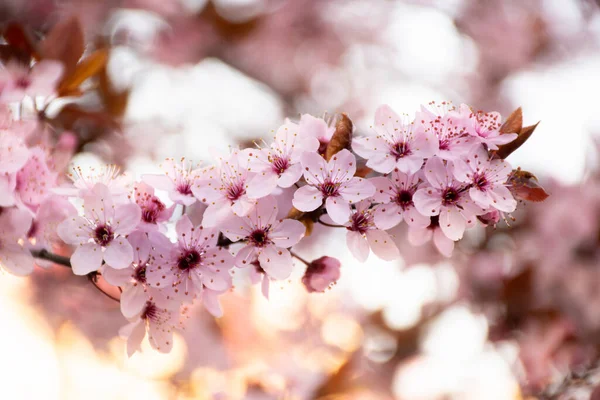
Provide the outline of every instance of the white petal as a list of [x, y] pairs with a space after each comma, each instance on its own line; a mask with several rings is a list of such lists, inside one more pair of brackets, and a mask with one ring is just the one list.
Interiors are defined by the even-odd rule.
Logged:
[[370, 230], [366, 232], [367, 239], [371, 249], [375, 255], [384, 260], [389, 261], [397, 259], [400, 257], [399, 251], [392, 239], [387, 232], [381, 230], [375, 229], [377, 230]]
[[346, 238], [347, 245], [350, 251], [358, 261], [362, 262], [366, 261], [370, 252], [369, 245], [366, 238], [361, 234], [357, 232], [353, 231], [348, 231]]
[[103, 254], [100, 246], [95, 243], [86, 243], [78, 246], [70, 258], [73, 272], [76, 275], [86, 275], [91, 272], [97, 271], [102, 265]]

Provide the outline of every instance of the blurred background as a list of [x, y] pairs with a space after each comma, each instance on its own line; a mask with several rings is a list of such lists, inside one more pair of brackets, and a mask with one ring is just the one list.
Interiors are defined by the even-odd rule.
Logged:
[[384, 262], [372, 256], [363, 265], [345, 252], [345, 231], [319, 227], [296, 249], [306, 260], [328, 255], [342, 260], [342, 279], [325, 294], [308, 294], [301, 283], [302, 264], [289, 281], [273, 284], [270, 302], [242, 276], [232, 292], [223, 297], [224, 317], [216, 320], [200, 306], [193, 309], [185, 331], [177, 334], [172, 354], [162, 355], [148, 349], [128, 359], [117, 329], [125, 323], [117, 305], [71, 274], [58, 268], [39, 270], [26, 280], [5, 275], [0, 281], [2, 397], [9, 399], [462, 399], [589, 398], [600, 379], [596, 372], [600, 307], [600, 181], [594, 162], [598, 149], [592, 137], [600, 128], [600, 6], [593, 0], [211, 0], [1, 0], [0, 22], [17, 21], [43, 31], [68, 14], [81, 18], [87, 41], [109, 43], [112, 49], [107, 69], [112, 91], [128, 100], [122, 110], [123, 133], [87, 131], [74, 164], [118, 163], [134, 174], [154, 172], [162, 158], [183, 156], [196, 162], [212, 163], [214, 153], [268, 136], [288, 117], [296, 120], [303, 113], [329, 117], [345, 111], [355, 123], [357, 133], [368, 132], [376, 106], [387, 103], [398, 112], [411, 113], [432, 100], [469, 104], [478, 109], [499, 111], [504, 117], [522, 105], [525, 126], [542, 121], [532, 138], [507, 161], [535, 173], [552, 197], [542, 205], [525, 204], [508, 226], [476, 230], [459, 245], [451, 259], [440, 256], [430, 246], [409, 247], [402, 227], [393, 232], [403, 255], [402, 262]]

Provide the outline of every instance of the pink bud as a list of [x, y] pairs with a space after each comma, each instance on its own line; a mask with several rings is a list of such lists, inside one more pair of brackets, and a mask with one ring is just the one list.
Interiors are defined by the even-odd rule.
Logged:
[[323, 292], [334, 284], [340, 277], [340, 268], [341, 264], [339, 260], [332, 257], [324, 256], [311, 262], [306, 271], [302, 279], [302, 281], [308, 292]]
[[488, 225], [492, 225], [494, 226], [499, 222], [500, 218], [500, 213], [499, 211], [495, 209], [483, 215], [479, 216], [478, 217], [478, 218], [483, 224]]

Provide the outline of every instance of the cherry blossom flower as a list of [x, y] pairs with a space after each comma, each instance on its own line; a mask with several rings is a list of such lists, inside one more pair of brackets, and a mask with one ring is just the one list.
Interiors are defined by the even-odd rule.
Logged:
[[[120, 306], [122, 314], [127, 318], [132, 318], [139, 314], [143, 309], [148, 301], [164, 305], [167, 300], [160, 291], [149, 284], [146, 277], [147, 271], [154, 258], [152, 254], [152, 241], [145, 232], [139, 231], [134, 231], [127, 238], [133, 249], [133, 261], [128, 268], [117, 270], [105, 265], [102, 270], [102, 274], [106, 281], [112, 285], [121, 287], [122, 291], [120, 299]], [[150, 233], [151, 237], [154, 233]]]
[[449, 103], [444, 102], [439, 105], [432, 102], [429, 109], [421, 105], [421, 111], [417, 112], [415, 120], [416, 124], [416, 130], [425, 132], [434, 135], [438, 140], [438, 149], [435, 154], [439, 157], [445, 160], [453, 160], [467, 155], [478, 142], [475, 137], [469, 134], [469, 129], [470, 123], [465, 116], [460, 115]]
[[302, 114], [299, 124], [300, 137], [310, 136], [308, 137], [314, 137], [319, 141], [319, 146], [317, 150], [318, 154], [324, 155], [328, 145], [335, 131], [335, 127], [330, 125], [322, 118], [316, 118], [309, 114]]
[[119, 166], [112, 165], [92, 166], [87, 168], [83, 168], [79, 166], [75, 167], [66, 175], [73, 181], [73, 186], [70, 187], [66, 186], [54, 188], [53, 191], [58, 194], [70, 197], [82, 197], [93, 195], [96, 184], [102, 184], [108, 188], [111, 196], [114, 200], [120, 203], [127, 201], [128, 197], [130, 182], [129, 176], [121, 173]]
[[291, 254], [287, 249], [298, 243], [305, 233], [305, 227], [301, 222], [290, 219], [283, 219], [277, 220], [278, 207], [275, 198], [269, 196], [258, 200], [256, 206], [247, 216], [234, 218], [226, 222], [221, 230], [226, 237], [235, 242], [242, 240], [246, 241], [246, 246], [237, 252], [236, 259], [236, 266], [243, 267], [251, 265], [252, 261], [257, 258], [261, 268], [272, 278], [279, 280], [288, 278], [291, 273], [293, 265]]
[[134, 200], [141, 210], [141, 222], [138, 229], [145, 231], [160, 230], [161, 223], [168, 221], [172, 215], [175, 208], [174, 205], [168, 208], [166, 206], [159, 198], [154, 195], [154, 189], [150, 186], [143, 182], [135, 184], [134, 191]]
[[414, 173], [422, 167], [424, 159], [434, 155], [438, 148], [437, 139], [430, 130], [414, 130], [414, 124], [400, 117], [386, 104], [378, 108], [375, 115], [374, 135], [354, 139], [352, 146], [354, 151], [362, 157], [368, 160], [366, 165], [378, 172], [389, 173], [396, 168], [405, 173]]
[[213, 227], [222, 222], [233, 215], [244, 216], [254, 207], [255, 200], [250, 199], [247, 192], [249, 175], [248, 166], [248, 155], [236, 149], [232, 151], [229, 157], [225, 159], [220, 159], [220, 168], [207, 170], [202, 180], [198, 181], [192, 188], [193, 193], [199, 200], [208, 205], [208, 207], [204, 214], [203, 225], [209, 227]]
[[422, 174], [420, 173], [408, 175], [396, 169], [389, 175], [372, 178], [369, 181], [375, 185], [376, 191], [372, 198], [375, 203], [382, 203], [374, 210], [374, 221], [376, 226], [380, 229], [389, 229], [399, 224], [404, 219], [408, 225], [425, 226], [429, 225], [429, 217], [425, 216], [418, 212], [414, 205], [413, 198], [414, 194], [423, 183]]
[[19, 240], [25, 238], [31, 225], [32, 219], [31, 214], [25, 211], [14, 208], [0, 208], [0, 268], [1, 268], [16, 276], [26, 276], [33, 272], [34, 268], [34, 260], [29, 250], [19, 244]]
[[453, 164], [453, 169], [454, 175], [459, 181], [467, 183], [471, 186], [469, 190], [469, 194], [472, 200], [480, 206], [484, 208], [492, 207], [503, 212], [513, 212], [516, 208], [517, 202], [506, 185], [508, 177], [512, 171], [512, 168], [508, 162], [498, 159], [491, 160], [487, 152], [481, 146], [465, 160], [455, 160]]
[[301, 155], [306, 151], [315, 152], [319, 147], [319, 141], [314, 137], [298, 134], [298, 125], [288, 122], [281, 126], [277, 131], [273, 142], [269, 148], [257, 150], [249, 150], [245, 152], [250, 158], [248, 169], [256, 174], [248, 183], [247, 192], [250, 198], [260, 198], [271, 194], [276, 187], [288, 188], [297, 182], [302, 176], [303, 171], [300, 162]]
[[28, 96], [33, 98], [39, 96], [46, 97], [54, 93], [56, 87], [63, 73], [64, 68], [61, 62], [52, 60], [44, 60], [35, 64], [31, 69], [27, 66], [19, 63], [9, 62], [4, 69], [0, 69], [0, 102], [10, 102], [21, 101], [24, 97]]
[[500, 128], [502, 125], [501, 115], [497, 112], [493, 112], [473, 111], [467, 104], [461, 104], [459, 111], [461, 116], [468, 119], [471, 125], [470, 129], [468, 129], [468, 133], [480, 140], [480, 142], [486, 144], [489, 149], [493, 150], [497, 150], [499, 145], [503, 145], [512, 142], [518, 135], [518, 133], [501, 133]]
[[133, 231], [140, 222], [141, 212], [140, 207], [133, 203], [114, 205], [109, 189], [106, 185], [98, 183], [94, 186], [93, 194], [84, 197], [84, 217], [77, 216], [64, 220], [57, 228], [57, 232], [62, 240], [69, 244], [77, 245], [75, 252], [71, 255], [71, 263], [73, 271], [76, 275], [84, 275], [99, 269], [103, 261], [111, 267], [117, 269], [127, 268], [133, 260], [133, 249], [124, 236]]
[[147, 333], [149, 342], [152, 348], [163, 353], [168, 353], [172, 349], [173, 341], [173, 333], [178, 323], [178, 319], [175, 311], [151, 301], [147, 301], [144, 305], [139, 315], [131, 319], [129, 324], [121, 328], [119, 332], [120, 336], [127, 338], [127, 353], [130, 358], [135, 352], [140, 350], [140, 346]]
[[433, 242], [435, 246], [441, 254], [447, 257], [451, 256], [453, 252], [455, 244], [453, 240], [449, 239], [440, 228], [439, 220], [439, 216], [431, 216], [429, 226], [424, 227], [420, 226], [409, 226], [408, 231], [408, 235], [407, 237], [410, 244], [414, 246], [421, 246], [433, 239]]
[[341, 264], [339, 260], [332, 257], [324, 256], [312, 261], [308, 266], [302, 279], [302, 282], [309, 293], [316, 292], [323, 292], [335, 284], [340, 277], [340, 270]]
[[353, 154], [344, 149], [334, 155], [328, 163], [319, 154], [306, 152], [302, 157], [302, 163], [304, 170], [304, 176], [308, 184], [298, 189], [294, 194], [293, 204], [298, 210], [307, 212], [315, 210], [325, 202], [327, 212], [333, 221], [340, 224], [346, 223], [350, 215], [350, 205], [374, 195], [375, 187], [370, 182], [362, 178], [354, 177], [356, 169], [356, 160]]
[[146, 174], [142, 176], [142, 180], [156, 189], [167, 191], [171, 200], [176, 203], [188, 206], [194, 203], [196, 199], [192, 193], [192, 189], [205, 170], [198, 169], [194, 169], [186, 163], [186, 161], [183, 157], [178, 164], [174, 159], [170, 158], [164, 161], [160, 166], [163, 170], [165, 174]]
[[420, 213], [427, 216], [434, 216], [439, 215], [439, 224], [441, 229], [448, 238], [455, 241], [462, 238], [467, 225], [473, 223], [476, 215], [482, 214], [483, 210], [475, 205], [468, 195], [467, 186], [454, 179], [450, 167], [445, 165], [441, 158], [433, 157], [426, 162], [425, 169], [425, 176], [431, 186], [418, 189], [413, 198], [415, 206]]
[[346, 225], [348, 231], [346, 238], [347, 244], [350, 251], [360, 262], [366, 261], [371, 250], [378, 257], [387, 261], [393, 260], [399, 258], [399, 251], [389, 234], [385, 231], [377, 228], [374, 223], [373, 209], [370, 208], [371, 202], [367, 200], [363, 200], [356, 204], [356, 208], [351, 215], [350, 220]]
[[174, 295], [182, 300], [191, 301], [196, 296], [200, 297], [204, 287], [217, 291], [225, 291], [232, 287], [232, 281], [229, 272], [234, 265], [234, 259], [228, 251], [217, 246], [218, 231], [214, 229], [206, 229], [202, 226], [194, 227], [188, 216], [184, 215], [176, 223], [177, 242], [174, 246], [156, 241], [154, 246], [158, 249], [155, 261], [146, 272], [146, 278], [153, 287], [164, 289], [173, 288]]

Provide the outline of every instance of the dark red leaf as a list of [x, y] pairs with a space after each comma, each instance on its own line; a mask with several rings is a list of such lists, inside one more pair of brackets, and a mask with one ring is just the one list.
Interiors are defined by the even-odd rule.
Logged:
[[520, 147], [530, 138], [534, 131], [538, 127], [539, 122], [534, 125], [528, 126], [521, 129], [517, 138], [511, 142], [501, 146], [499, 148], [495, 153], [496, 156], [502, 159], [506, 158]]
[[327, 147], [325, 155], [325, 158], [328, 162], [332, 156], [343, 149], [350, 149], [351, 145], [353, 126], [352, 122], [346, 114], [342, 113], [341, 116], [336, 125], [336, 129]]
[[40, 44], [39, 49], [41, 58], [46, 59], [50, 59], [62, 61], [65, 67], [65, 71], [64, 76], [70, 76], [75, 70], [77, 64], [82, 56], [85, 49], [84, 34], [80, 23], [77, 17], [73, 16], [65, 20], [58, 22], [50, 31]]
[[522, 200], [538, 202], [544, 201], [549, 195], [539, 184], [537, 179], [532, 173], [518, 169], [513, 171], [508, 179], [509, 188], [514, 197], [518, 200]]

